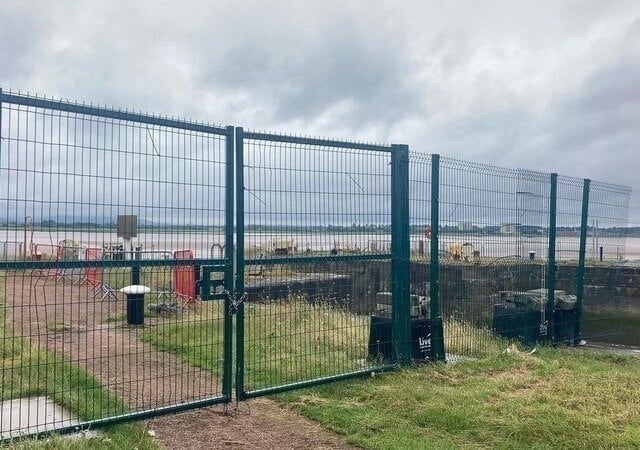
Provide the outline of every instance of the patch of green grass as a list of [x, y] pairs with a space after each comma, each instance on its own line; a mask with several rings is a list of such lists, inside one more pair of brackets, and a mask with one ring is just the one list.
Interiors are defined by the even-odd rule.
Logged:
[[118, 290], [127, 285], [131, 285], [131, 268], [109, 268], [102, 271], [102, 282], [104, 283], [112, 289]]
[[60, 449], [65, 450], [88, 449], [134, 449], [145, 450], [157, 449], [158, 447], [147, 432], [140, 427], [134, 424], [123, 424], [103, 428], [104, 433], [100, 436], [89, 438], [69, 438], [58, 435], [54, 435], [37, 439], [29, 438], [16, 439], [1, 446], [13, 449]]
[[427, 365], [365, 379], [343, 382], [277, 396], [279, 401], [291, 405], [302, 414], [345, 436], [349, 442], [369, 448], [608, 448], [636, 447], [640, 438], [640, 359], [580, 350], [543, 348], [533, 355], [514, 352], [480, 360], [467, 361], [454, 365]]
[[495, 336], [490, 328], [486, 326], [482, 327], [474, 324], [450, 317], [445, 319], [443, 323], [445, 342], [445, 349], [446, 353], [456, 355], [479, 358], [494, 356], [502, 351], [511, 343], [509, 340]]
[[106, 323], [122, 322], [126, 322], [126, 312], [117, 312], [119, 313], [114, 313], [106, 317], [103, 322]]
[[[285, 301], [245, 304], [245, 384], [247, 390], [261, 389], [288, 383], [355, 371], [379, 365], [382, 361], [371, 361], [368, 355], [368, 346], [370, 322], [369, 316], [354, 314], [327, 303], [311, 303], [300, 298], [292, 298]], [[212, 371], [219, 376], [222, 365], [222, 304], [204, 302], [202, 311], [184, 321], [151, 328], [145, 331], [142, 338], [162, 349], [179, 355], [196, 366]], [[504, 342], [491, 337], [491, 331], [451, 319], [445, 322], [447, 351], [451, 353], [479, 356], [494, 355], [506, 346]]]
[[[85, 420], [93, 420], [124, 413], [128, 410], [119, 398], [107, 392], [98, 381], [79, 366], [68, 361], [60, 355], [32, 344], [26, 340], [12, 335], [5, 323], [4, 295], [5, 291], [4, 274], [0, 274], [0, 374], [0, 399], [4, 400], [9, 399], [42, 395], [63, 406]], [[69, 441], [59, 437], [55, 437], [48, 441], [44, 440], [24, 439], [11, 443], [11, 447], [90, 448], [96, 447], [111, 448], [156, 448], [154, 441], [143, 429], [132, 424], [112, 426], [105, 428], [105, 435], [97, 438]], [[59, 324], [52, 324], [57, 329]]]
[[367, 360], [369, 328], [369, 317], [353, 314], [325, 303], [310, 303], [302, 299], [290, 299], [290, 300], [261, 305], [248, 305], [245, 309], [245, 359], [246, 363], [245, 378], [248, 390], [256, 389], [324, 376], [359, 370], [374, 364]]
[[[369, 329], [369, 317], [352, 314], [325, 304], [312, 304], [299, 299], [262, 304], [246, 304], [245, 309], [245, 378], [247, 391], [303, 380], [362, 369], [371, 364], [367, 360], [367, 345]], [[151, 328], [143, 333], [143, 339], [164, 350], [178, 354], [196, 366], [210, 370], [220, 377], [223, 339], [222, 303], [205, 303], [201, 312], [187, 321]]]
[[[114, 313], [106, 317], [103, 322], [106, 323], [126, 323], [127, 317], [127, 312], [119, 312], [118, 313]], [[147, 307], [144, 311], [144, 318], [152, 318], [165, 316], [169, 316], [176, 313], [166, 312], [160, 312], [151, 309]]]
[[203, 302], [201, 310], [197, 312], [192, 312], [183, 315], [183, 321], [166, 323], [146, 329], [141, 336], [143, 341], [152, 343], [162, 350], [177, 354], [195, 366], [211, 371], [218, 377], [222, 376], [223, 358], [222, 350], [223, 346], [223, 310], [224, 304], [220, 302]]
[[595, 308], [585, 308], [582, 312], [582, 333], [587, 339], [591, 338], [597, 341], [636, 346], [640, 346], [640, 335], [638, 331], [640, 328], [640, 314], [636, 309], [617, 307], [607, 307]]

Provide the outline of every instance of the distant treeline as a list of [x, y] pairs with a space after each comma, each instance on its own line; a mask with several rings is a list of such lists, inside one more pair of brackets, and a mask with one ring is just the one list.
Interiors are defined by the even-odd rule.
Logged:
[[[52, 220], [45, 220], [41, 222], [34, 222], [33, 227], [34, 231], [69, 230], [86, 230], [117, 231], [117, 223], [110, 223], [102, 224], [91, 222], [75, 222], [69, 223], [63, 222], [59, 222]], [[218, 226], [196, 225], [191, 224], [187, 225], [161, 224], [138, 224], [138, 231], [180, 231], [209, 231], [213, 230], [224, 229], [224, 227]], [[24, 229], [25, 223], [7, 222], [0, 222], [0, 227], [8, 229]]]

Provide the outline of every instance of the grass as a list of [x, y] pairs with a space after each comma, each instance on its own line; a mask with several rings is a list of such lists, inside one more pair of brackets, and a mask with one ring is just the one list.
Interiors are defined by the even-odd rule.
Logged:
[[[1, 400], [33, 396], [46, 396], [78, 415], [81, 419], [89, 420], [102, 418], [126, 412], [126, 407], [120, 399], [107, 392], [98, 381], [77, 365], [69, 362], [62, 356], [31, 344], [27, 340], [13, 336], [5, 324], [5, 313], [4, 298], [0, 298], [1, 307], [0, 312], [0, 396]], [[104, 435], [96, 438], [72, 441], [57, 436], [48, 441], [25, 438], [10, 443], [11, 447], [28, 448], [135, 448], [156, 448], [155, 444], [146, 431], [133, 424], [106, 426]], [[0, 297], [5, 293], [4, 275], [0, 273]], [[52, 324], [50, 332], [58, 329], [58, 324]]]
[[267, 304], [246, 305], [245, 314], [245, 354], [246, 368], [245, 372], [246, 386], [248, 390], [264, 388], [280, 384], [293, 382], [358, 370], [374, 365], [375, 362], [367, 360], [369, 325], [368, 317], [353, 314], [325, 303], [311, 303], [299, 298]]
[[[371, 448], [589, 448], [634, 447], [640, 440], [640, 359], [583, 350], [542, 347], [534, 354], [523, 353], [490, 336], [490, 331], [460, 322], [448, 321], [447, 351], [465, 355], [474, 354], [482, 359], [463, 361], [454, 365], [437, 364], [418, 366], [374, 377], [331, 384], [275, 396], [276, 400], [344, 436], [349, 443]], [[247, 388], [251, 389], [352, 370], [366, 359], [368, 328], [366, 317], [354, 315], [339, 309], [295, 299], [284, 302], [246, 305], [246, 367]], [[201, 313], [206, 320], [172, 325], [149, 330], [146, 339], [167, 350], [180, 354], [194, 364], [218, 373], [221, 363], [216, 349], [221, 345], [221, 308], [213, 309], [209, 303]]]
[[499, 354], [494, 357], [451, 365], [440, 364], [417, 367], [368, 379], [337, 383], [277, 396], [278, 401], [288, 404], [304, 415], [345, 436], [348, 442], [370, 448], [635, 448], [640, 441], [640, 358], [565, 349], [543, 348], [533, 355], [516, 352]]
[[[262, 304], [246, 304], [245, 309], [245, 377], [247, 391], [323, 376], [358, 370], [371, 365], [367, 360], [368, 317], [355, 315], [322, 303], [312, 304], [299, 299]], [[204, 303], [201, 311], [187, 322], [170, 324], [149, 329], [143, 335], [143, 340], [154, 344], [161, 349], [178, 354], [196, 366], [212, 371], [219, 376], [222, 365], [221, 357], [222, 337], [222, 303]]]
[[212, 372], [220, 378], [223, 364], [222, 356], [223, 336], [223, 302], [204, 302], [197, 312], [192, 311], [182, 315], [183, 322], [171, 322], [147, 329], [140, 335], [143, 341], [152, 343], [159, 349], [177, 354], [194, 365]]
[[587, 339], [591, 338], [596, 341], [607, 342], [618, 344], [636, 346], [640, 346], [640, 335], [637, 333], [640, 328], [640, 312], [636, 309], [632, 308], [612, 307], [603, 307], [597, 308], [591, 307], [585, 308], [582, 312], [582, 332]]
[[[127, 312], [118, 312], [107, 316], [103, 322], [106, 323], [118, 323], [125, 324], [127, 319]], [[159, 312], [146, 307], [143, 313], [144, 318], [153, 318], [174, 315], [177, 313], [169, 312]]]
[[[266, 303], [254, 303], [245, 305], [245, 382], [247, 390], [261, 389], [282, 384], [345, 373], [379, 365], [380, 361], [371, 361], [368, 356], [369, 316], [357, 315], [327, 303], [311, 303], [301, 298], [292, 298], [286, 301]], [[181, 322], [150, 328], [144, 332], [142, 338], [163, 350], [178, 354], [194, 365], [209, 370], [219, 376], [222, 365], [222, 304], [204, 302], [202, 310]], [[465, 355], [483, 356], [495, 354], [505, 347], [505, 342], [492, 338], [490, 330], [482, 329], [460, 321], [449, 320], [445, 322], [446, 338], [445, 345], [448, 352]]]
[[50, 332], [54, 333], [58, 332], [69, 331], [70, 329], [68, 326], [61, 322], [52, 322], [48, 324], [47, 325], [47, 331]]
[[141, 450], [152, 449], [157, 449], [158, 447], [147, 432], [140, 427], [133, 424], [122, 424], [124, 425], [111, 426], [104, 429], [104, 434], [97, 437], [77, 439], [72, 439], [58, 435], [52, 435], [49, 437], [37, 439], [31, 438], [25, 438], [17, 439], [6, 444], [0, 445], [0, 448], [23, 449], [54, 449], [69, 450], [92, 449], [137, 449]]

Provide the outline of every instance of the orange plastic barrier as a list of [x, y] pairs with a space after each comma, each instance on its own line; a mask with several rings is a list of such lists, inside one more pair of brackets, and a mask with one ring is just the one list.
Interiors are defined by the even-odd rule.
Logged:
[[[93, 286], [101, 285], [102, 281], [102, 270], [97, 267], [86, 267], [84, 274], [84, 282]], [[85, 248], [85, 260], [101, 260], [103, 256], [103, 250], [100, 248]]]
[[[195, 279], [195, 269], [193, 265], [183, 266], [177, 266], [173, 267], [173, 288], [174, 294], [188, 301], [192, 300], [196, 298]], [[174, 260], [187, 259], [194, 259], [194, 254], [192, 250], [180, 250], [174, 252], [173, 255]]]

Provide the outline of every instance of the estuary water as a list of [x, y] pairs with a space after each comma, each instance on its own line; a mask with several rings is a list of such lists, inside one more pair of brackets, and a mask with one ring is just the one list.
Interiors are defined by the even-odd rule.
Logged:
[[[329, 252], [335, 248], [338, 252], [355, 252], [386, 253], [390, 251], [391, 239], [390, 234], [350, 232], [331, 233], [313, 232], [281, 233], [271, 231], [258, 233], [245, 233], [245, 254], [255, 257], [272, 254], [276, 248], [286, 248], [288, 253]], [[528, 258], [531, 251], [535, 258], [546, 258], [548, 245], [546, 237], [537, 236], [449, 234], [441, 233], [439, 237], [439, 250], [445, 254], [460, 252], [471, 257], [475, 255], [488, 258], [497, 258], [518, 255]], [[131, 240], [132, 247], [140, 246], [143, 258], [171, 258], [174, 251], [191, 249], [197, 258], [216, 258], [221, 256], [224, 243], [224, 234], [220, 232], [209, 233], [197, 232], [143, 232]], [[30, 247], [45, 255], [55, 251], [55, 246], [64, 240], [72, 240], [84, 248], [103, 248], [107, 243], [122, 244], [122, 239], [113, 231], [62, 230], [27, 232], [26, 239]], [[599, 258], [601, 249], [604, 260], [640, 260], [640, 238], [589, 236], [587, 243], [587, 258]], [[20, 253], [21, 243], [25, 241], [24, 230], [0, 230], [0, 257], [12, 259]], [[558, 236], [556, 241], [557, 259], [577, 259], [578, 236]], [[412, 234], [410, 240], [412, 254], [429, 254], [431, 241], [421, 234]]]

